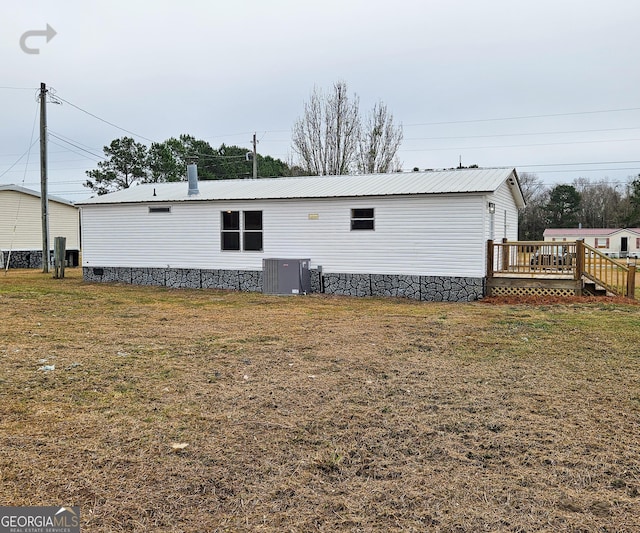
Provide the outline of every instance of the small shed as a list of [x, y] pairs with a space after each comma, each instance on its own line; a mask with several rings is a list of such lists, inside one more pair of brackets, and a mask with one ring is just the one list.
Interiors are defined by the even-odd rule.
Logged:
[[145, 184], [80, 202], [83, 233], [83, 276], [86, 281], [114, 281], [138, 284], [264, 291], [264, 269], [291, 263], [310, 270], [310, 291], [358, 296], [400, 296], [423, 300], [471, 301], [484, 296], [487, 239], [518, 239], [518, 209], [525, 205], [515, 168], [496, 168], [361, 175], [204, 181], [188, 186], [186, 182]]
[[[4, 268], [42, 268], [42, 213], [40, 193], [17, 185], [0, 185], [0, 263]], [[79, 266], [80, 248], [80, 228], [79, 209], [71, 202], [55, 196], [48, 196], [49, 231], [52, 255], [54, 237], [66, 237], [66, 260], [68, 266]]]
[[545, 241], [568, 241], [583, 240], [587, 244], [612, 258], [632, 258], [636, 259], [640, 258], [640, 228], [549, 228], [544, 231], [543, 236]]

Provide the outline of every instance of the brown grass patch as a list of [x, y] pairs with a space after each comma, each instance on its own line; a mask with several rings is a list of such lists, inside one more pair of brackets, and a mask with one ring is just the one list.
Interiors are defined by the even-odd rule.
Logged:
[[[68, 270], [64, 281], [30, 271], [0, 273], [0, 501], [5, 505], [79, 505], [86, 532], [148, 531], [187, 532], [242, 531], [636, 531], [640, 529], [639, 379], [640, 309], [623, 301], [502, 302], [461, 304], [421, 303], [401, 300], [335, 298], [323, 296], [279, 297], [233, 292], [180, 290], [82, 283], [79, 270]], [[38, 370], [52, 364], [56, 370]]]

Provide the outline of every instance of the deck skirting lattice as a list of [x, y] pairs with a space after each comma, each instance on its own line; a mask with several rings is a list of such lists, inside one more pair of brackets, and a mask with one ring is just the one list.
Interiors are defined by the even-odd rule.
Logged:
[[490, 296], [548, 296], [571, 297], [576, 295], [576, 291], [571, 289], [564, 288], [542, 287], [520, 287], [515, 286], [511, 287], [494, 287], [490, 288]]

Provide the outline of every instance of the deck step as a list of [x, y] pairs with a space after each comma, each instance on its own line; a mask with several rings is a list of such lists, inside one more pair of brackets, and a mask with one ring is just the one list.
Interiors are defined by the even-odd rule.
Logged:
[[583, 293], [594, 296], [607, 296], [607, 291], [601, 288], [594, 283], [590, 282], [585, 282], [583, 288]]

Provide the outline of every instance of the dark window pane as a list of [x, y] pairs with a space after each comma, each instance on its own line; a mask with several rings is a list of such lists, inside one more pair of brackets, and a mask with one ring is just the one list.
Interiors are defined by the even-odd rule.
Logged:
[[222, 213], [222, 230], [240, 230], [240, 220], [238, 211], [226, 211]]
[[244, 250], [253, 251], [261, 251], [263, 248], [263, 236], [262, 232], [244, 232]]
[[369, 218], [374, 218], [374, 209], [372, 208], [369, 208], [365, 209], [352, 209], [352, 218], [356, 219]]
[[367, 219], [360, 220], [356, 219], [351, 221], [351, 230], [374, 230], [374, 220], [365, 220]]
[[244, 211], [244, 230], [262, 230], [262, 211]]
[[222, 250], [240, 250], [240, 232], [222, 232]]

